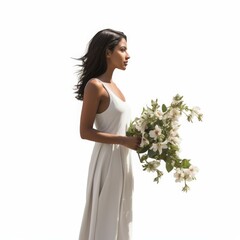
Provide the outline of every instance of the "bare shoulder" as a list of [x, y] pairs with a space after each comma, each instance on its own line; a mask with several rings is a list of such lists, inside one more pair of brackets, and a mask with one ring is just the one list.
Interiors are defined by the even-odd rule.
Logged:
[[95, 78], [93, 78], [89, 80], [86, 85], [85, 88], [96, 89], [100, 89], [102, 86], [101, 82], [97, 79]]
[[87, 94], [94, 94], [95, 96], [99, 95], [97, 96], [101, 95], [102, 89], [103, 87], [101, 83], [98, 79], [94, 78], [93, 78], [89, 80], [86, 85], [84, 91]]

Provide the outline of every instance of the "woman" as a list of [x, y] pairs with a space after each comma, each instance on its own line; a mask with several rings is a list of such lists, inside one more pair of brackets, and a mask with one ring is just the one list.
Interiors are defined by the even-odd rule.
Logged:
[[80, 124], [80, 134], [83, 139], [94, 141], [95, 145], [92, 154], [88, 176], [86, 203], [82, 223], [79, 240], [129, 240], [131, 235], [132, 207], [132, 194], [133, 184], [131, 162], [129, 149], [136, 150], [140, 143], [140, 139], [136, 137], [127, 137], [125, 134], [130, 118], [130, 109], [126, 102], [123, 94], [114, 82], [112, 78], [115, 69], [125, 70], [130, 57], [127, 51], [127, 38], [124, 33], [110, 29], [105, 29], [98, 32], [92, 39], [89, 44], [86, 54], [81, 58], [80, 71], [78, 83], [76, 86], [76, 98], [83, 101]]

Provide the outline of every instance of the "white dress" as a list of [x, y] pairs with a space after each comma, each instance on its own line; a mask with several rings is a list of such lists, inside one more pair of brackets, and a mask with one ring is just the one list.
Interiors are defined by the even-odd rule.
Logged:
[[[83, 216], [79, 240], [131, 240], [132, 209], [132, 202], [133, 180], [130, 154], [130, 150], [122, 145], [112, 144], [95, 143], [93, 150], [89, 168], [86, 197], [86, 203]], [[110, 97], [110, 103], [107, 109], [103, 113], [97, 114], [95, 121], [95, 125], [97, 129], [104, 132], [113, 133], [121, 135], [125, 135], [130, 119], [130, 109], [126, 102], [122, 101], [104, 82], [101, 82], [107, 91]]]

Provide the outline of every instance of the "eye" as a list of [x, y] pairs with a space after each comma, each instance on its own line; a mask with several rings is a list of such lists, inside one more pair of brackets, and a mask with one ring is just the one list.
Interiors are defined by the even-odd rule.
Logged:
[[128, 49], [126, 47], [122, 47], [120, 50], [122, 51], [120, 52], [124, 52]]

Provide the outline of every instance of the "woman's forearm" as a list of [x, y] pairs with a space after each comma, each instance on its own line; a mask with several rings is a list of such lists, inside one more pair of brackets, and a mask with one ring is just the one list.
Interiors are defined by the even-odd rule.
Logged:
[[108, 133], [99, 131], [95, 129], [90, 129], [88, 130], [80, 131], [80, 135], [82, 139], [86, 139], [91, 141], [103, 143], [110, 144], [117, 144], [124, 145], [124, 140], [126, 140], [126, 136], [119, 135], [115, 134]]

